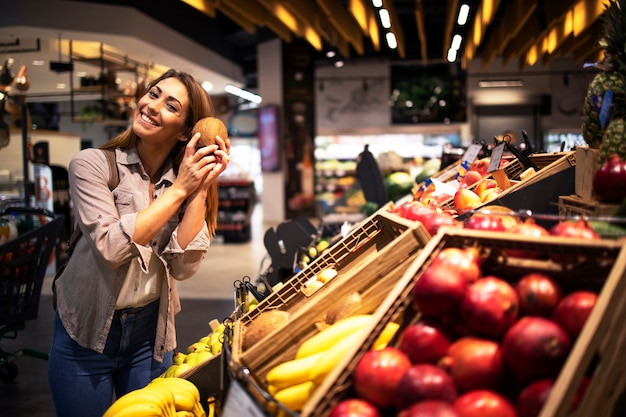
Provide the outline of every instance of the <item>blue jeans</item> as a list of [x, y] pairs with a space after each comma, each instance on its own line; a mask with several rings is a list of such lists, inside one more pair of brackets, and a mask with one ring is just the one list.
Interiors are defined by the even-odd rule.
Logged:
[[161, 364], [152, 358], [159, 304], [158, 300], [142, 308], [116, 310], [103, 354], [80, 346], [69, 337], [57, 313], [55, 314], [54, 335], [48, 366], [48, 379], [57, 417], [101, 417], [114, 400], [126, 393], [143, 387], [164, 372], [172, 364], [172, 352], [168, 353]]

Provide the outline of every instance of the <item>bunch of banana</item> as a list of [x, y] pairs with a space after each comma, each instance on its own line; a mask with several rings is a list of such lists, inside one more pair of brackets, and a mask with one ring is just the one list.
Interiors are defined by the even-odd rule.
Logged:
[[160, 386], [154, 386], [150, 388], [146, 387], [129, 392], [118, 399], [108, 408], [103, 417], [177, 417], [176, 402], [174, 393], [166, 387]]
[[[334, 369], [354, 345], [354, 338], [362, 335], [369, 327], [374, 317], [370, 314], [360, 314], [347, 317], [338, 321], [304, 341], [297, 350], [295, 358], [281, 363], [269, 370], [265, 378], [269, 392], [278, 402], [294, 411], [300, 411], [316, 388], [321, 384], [330, 371]], [[386, 346], [398, 329], [398, 324], [393, 322], [388, 324], [375, 342], [373, 348], [378, 349]]]
[[213, 331], [195, 342], [189, 345], [186, 352], [178, 351], [174, 353], [173, 359], [173, 363], [166, 371], [164, 377], [178, 377], [205, 362], [211, 358], [221, 353], [223, 347], [224, 333], [226, 324], [213, 320], [209, 323]]
[[181, 378], [168, 378], [160, 377], [151, 381], [145, 389], [148, 389], [154, 386], [162, 386], [170, 390], [174, 395], [175, 408], [179, 417], [183, 414], [189, 414], [189, 417], [206, 417], [206, 414], [200, 401], [200, 394], [198, 389], [191, 381]]

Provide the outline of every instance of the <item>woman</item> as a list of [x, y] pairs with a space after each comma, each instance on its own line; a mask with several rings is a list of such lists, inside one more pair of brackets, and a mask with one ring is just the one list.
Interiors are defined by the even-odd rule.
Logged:
[[102, 147], [115, 150], [119, 184], [112, 192], [107, 184], [111, 174], [104, 153], [98, 149], [84, 149], [72, 158], [69, 168], [69, 180], [76, 225], [83, 231], [64, 270], [55, 283], [56, 309], [54, 334], [49, 361], [49, 382], [57, 417], [76, 416], [101, 416], [116, 397], [142, 387], [166, 370], [171, 363], [176, 341], [174, 317], [181, 309], [175, 281], [191, 278], [200, 266], [215, 231], [217, 211], [210, 191], [229, 162], [230, 143], [218, 137], [213, 145], [198, 147], [200, 134], [192, 135], [193, 126], [198, 120], [213, 115], [210, 98], [195, 79], [186, 73], [170, 70], [149, 85], [147, 93], [139, 99], [130, 128]]

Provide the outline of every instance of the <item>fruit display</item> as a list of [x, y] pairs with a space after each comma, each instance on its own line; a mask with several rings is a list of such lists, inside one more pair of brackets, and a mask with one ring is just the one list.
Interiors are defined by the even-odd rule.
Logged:
[[103, 417], [145, 416], [166, 417], [206, 417], [207, 415], [201, 402], [200, 393], [197, 387], [186, 379], [177, 377], [169, 378], [160, 377], [153, 380], [146, 386], [128, 393], [118, 399], [108, 408]]
[[[346, 409], [351, 404], [379, 415], [413, 416], [421, 408], [437, 410], [444, 416], [489, 416], [536, 417], [548, 402], [553, 412], [556, 407], [577, 410], [579, 405], [587, 407], [585, 393], [593, 389], [598, 370], [592, 340], [603, 340], [598, 322], [606, 306], [599, 307], [604, 285], [611, 287], [622, 275], [621, 266], [614, 269], [614, 262], [623, 250], [620, 242], [601, 240], [591, 234], [572, 238], [567, 231], [581, 226], [565, 221], [551, 232], [544, 228], [539, 239], [535, 236], [537, 225], [531, 223], [525, 226], [535, 231], [524, 236], [515, 236], [507, 232], [488, 232], [460, 227], [447, 229], [433, 238], [425, 250], [408, 269], [393, 293], [386, 301], [388, 311], [376, 313], [380, 320], [347, 367], [338, 375], [326, 393], [315, 397], [316, 403], [306, 406], [303, 416], [343, 415], [336, 408]], [[396, 335], [384, 349], [372, 350], [373, 343], [388, 322], [401, 323]], [[567, 365], [570, 370], [563, 376], [562, 371]], [[573, 376], [571, 368], [581, 369]]]
[[193, 371], [208, 361], [219, 355], [222, 351], [224, 339], [224, 332], [226, 328], [226, 324], [213, 319], [210, 323], [212, 331], [195, 342], [190, 344], [185, 351], [174, 351], [173, 362], [163, 375], [164, 378], [177, 377], [181, 377]]

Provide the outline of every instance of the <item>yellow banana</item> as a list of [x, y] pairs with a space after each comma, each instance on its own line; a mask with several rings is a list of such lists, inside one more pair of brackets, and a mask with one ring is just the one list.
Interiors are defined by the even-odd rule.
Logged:
[[311, 381], [305, 381], [305, 382], [285, 388], [275, 393], [274, 398], [283, 405], [294, 411], [300, 411], [306, 403], [314, 389], [314, 383]]
[[174, 395], [175, 401], [175, 407], [177, 411], [187, 411], [192, 412], [195, 417], [205, 417], [205, 413], [200, 402], [200, 394], [198, 389], [195, 384], [183, 378], [173, 377], [175, 378], [157, 378], [151, 381], [146, 388], [148, 388], [155, 385], [155, 384], [160, 385], [171, 391]]
[[399, 328], [399, 324], [394, 322], [389, 322], [385, 327], [379, 336], [374, 343], [371, 350], [379, 350], [387, 346], [389, 342], [395, 335]]
[[286, 361], [276, 366], [269, 371], [266, 376], [266, 380], [268, 384], [278, 390], [307, 381], [312, 368], [315, 364], [317, 360], [324, 352], [319, 353], [291, 360]]
[[336, 322], [327, 328], [312, 336], [303, 342], [296, 353], [296, 358], [300, 358], [324, 351], [332, 347], [339, 340], [349, 334], [370, 324], [373, 316], [370, 314], [362, 314], [347, 317]]
[[176, 412], [176, 417], [194, 417], [194, 414], [190, 411], [182, 410], [180, 410]]
[[362, 336], [367, 329], [360, 328], [356, 331], [349, 333], [340, 340], [336, 342], [333, 347], [321, 353], [311, 370], [308, 378], [316, 384], [320, 384], [329, 372], [333, 370], [346, 355], [349, 350], [354, 347], [354, 337]]
[[176, 399], [174, 393], [169, 389], [164, 386], [156, 385], [152, 385], [148, 385], [138, 391], [142, 391], [145, 398], [149, 397], [154, 398], [154, 401], [161, 399], [163, 406], [164, 414], [163, 412], [163, 417], [175, 417], [176, 407]]
[[162, 416], [173, 417], [175, 412], [174, 405], [174, 397], [172, 393], [168, 391], [158, 393], [155, 391], [147, 391], [144, 387], [130, 392], [117, 399], [106, 411], [103, 417], [143, 416]]

